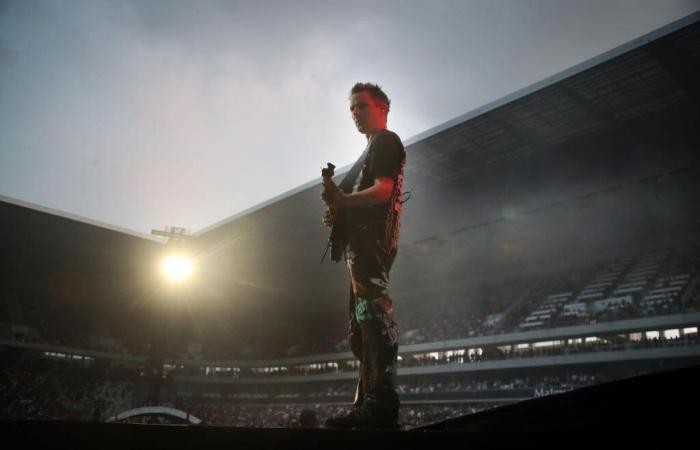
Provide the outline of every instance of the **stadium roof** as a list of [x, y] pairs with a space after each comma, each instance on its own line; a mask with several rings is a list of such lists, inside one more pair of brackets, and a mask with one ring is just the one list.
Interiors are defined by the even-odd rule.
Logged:
[[[403, 141], [411, 160], [405, 171], [419, 176], [438, 173], [443, 174], [434, 181], [445, 183], [455, 181], [476, 170], [561, 145], [572, 140], [623, 125], [629, 121], [687, 101], [697, 103], [700, 95], [700, 12], [697, 12], [543, 80], [416, 135]], [[318, 189], [319, 179], [311, 181], [195, 232], [200, 236], [243, 217], [312, 189]], [[336, 171], [337, 178], [349, 171], [350, 164]], [[298, 201], [284, 206], [305, 209]]]
[[85, 224], [136, 237], [160, 243], [164, 242], [161, 238], [103, 222], [98, 221], [74, 214], [21, 200], [6, 196], [0, 195], [0, 202], [14, 205], [66, 219]]

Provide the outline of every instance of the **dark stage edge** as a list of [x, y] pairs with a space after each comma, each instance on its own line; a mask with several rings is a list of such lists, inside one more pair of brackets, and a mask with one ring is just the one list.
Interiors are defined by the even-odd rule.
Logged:
[[0, 435], [5, 448], [60, 448], [130, 449], [134, 448], [163, 449], [185, 448], [198, 449], [397, 449], [471, 448], [476, 449], [507, 448], [586, 448], [616, 444], [622, 447], [677, 444], [696, 442], [700, 425], [697, 412], [697, 403], [700, 380], [700, 365], [682, 368], [598, 385], [505, 406], [405, 431], [263, 428], [240, 428], [174, 425], [147, 425], [57, 421], [30, 421], [0, 420]]

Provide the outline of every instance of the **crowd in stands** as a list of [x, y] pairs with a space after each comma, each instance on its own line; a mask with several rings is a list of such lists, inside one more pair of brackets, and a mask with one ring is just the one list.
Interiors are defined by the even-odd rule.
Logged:
[[130, 407], [136, 372], [116, 367], [83, 367], [76, 363], [57, 361], [41, 358], [33, 358], [29, 361], [6, 363], [0, 373], [0, 417], [16, 419], [65, 419], [88, 420], [97, 408], [106, 416]]
[[[296, 428], [303, 427], [300, 419], [305, 412], [310, 412], [313, 418], [309, 427], [317, 427], [330, 417], [349, 413], [349, 406], [315, 404], [309, 405], [278, 405], [240, 406], [228, 404], [206, 403], [199, 402], [186, 405], [194, 416], [203, 420], [206, 424], [220, 426], [281, 428]], [[473, 413], [492, 408], [507, 403], [466, 403], [462, 404], [438, 405], [402, 405], [399, 412], [399, 421], [403, 429], [407, 429]]]
[[0, 372], [0, 413], [4, 419], [75, 419], [80, 418], [80, 411], [70, 410], [61, 399], [57, 388], [52, 381], [51, 375], [33, 370], [20, 368], [3, 368]]
[[[4, 358], [9, 361], [0, 372], [0, 419], [48, 419], [103, 420], [132, 407], [135, 385], [140, 382], [140, 370], [119, 367], [99, 360], [91, 364], [52, 360], [39, 357]], [[185, 410], [212, 425], [258, 427], [298, 427], [300, 415], [312, 411], [317, 423], [323, 423], [326, 417], [348, 410], [348, 404], [354, 394], [354, 380], [266, 385], [235, 384], [199, 386], [197, 393], [181, 392], [187, 384], [166, 379], [168, 398], [172, 399], [170, 406]], [[558, 391], [574, 389], [610, 380], [613, 376], [603, 371], [578, 373], [569, 369], [562, 369], [556, 372], [530, 373], [526, 376], [500, 376], [496, 374], [479, 378], [468, 375], [425, 378], [402, 378], [397, 385], [397, 392], [403, 397], [417, 394], [477, 392], [548, 388]], [[424, 404], [402, 403], [401, 422], [408, 428], [471, 413], [504, 403], [483, 400], [487, 403]], [[688, 345], [684, 339], [653, 339], [638, 342], [647, 346], [674, 345]], [[258, 404], [246, 403], [246, 399]]]
[[[396, 389], [399, 394], [427, 394], [441, 392], [482, 392], [521, 389], [554, 388], [559, 390], [566, 389], [573, 389], [590, 385], [606, 380], [606, 376], [584, 373], [567, 373], [559, 375], [544, 375], [539, 377], [513, 378], [474, 379], [445, 381], [433, 379], [404, 381], [400, 380], [397, 384]], [[342, 381], [331, 381], [322, 383], [286, 384], [257, 386], [249, 384], [210, 388], [204, 395], [208, 398], [235, 400], [268, 400], [278, 402], [299, 399], [322, 399], [353, 398], [355, 391], [354, 382]], [[184, 397], [192, 397], [191, 394]]]
[[599, 375], [584, 373], [569, 373], [561, 375], [547, 375], [534, 379], [527, 377], [523, 378], [480, 380], [438, 382], [426, 381], [413, 381], [409, 383], [398, 383], [396, 392], [403, 393], [461, 392], [478, 392], [498, 390], [504, 390], [553, 387], [558, 389], [577, 388], [593, 385], [606, 379], [605, 375]]
[[[109, 365], [86, 366], [66, 361], [54, 361], [41, 358], [19, 360], [7, 365], [0, 372], [0, 419], [50, 419], [103, 420], [131, 408], [135, 384], [140, 381], [138, 371]], [[235, 385], [215, 385], [208, 387], [224, 394], [215, 396], [212, 392], [195, 395], [181, 395], [174, 384], [169, 390], [173, 399], [172, 406], [185, 410], [211, 424], [245, 426], [293, 426], [300, 412], [298, 404], [314, 399], [316, 414], [321, 418], [328, 414], [335, 415], [346, 406], [334, 404], [340, 401], [346, 403], [354, 396], [354, 381], [332, 381], [325, 383], [300, 383], [271, 386]], [[463, 379], [401, 380], [396, 387], [400, 395], [424, 393], [484, 391], [546, 387], [560, 389], [569, 389], [593, 384], [605, 378], [595, 374], [566, 372], [559, 375], [546, 375], [526, 377], [475, 379], [471, 377]], [[448, 417], [447, 413], [457, 415], [465, 414], [464, 407], [420, 406], [406, 404], [401, 408], [405, 421], [414, 425], [426, 422], [426, 418], [440, 420]], [[250, 405], [229, 403], [235, 401], [246, 403], [246, 399], [266, 400], [277, 404]]]
[[672, 301], [662, 302], [654, 304], [641, 306], [637, 303], [612, 304], [608, 306], [603, 310], [584, 314], [560, 315], [561, 310], [556, 310], [553, 319], [547, 322], [545, 328], [563, 327], [570, 326], [595, 324], [596, 323], [640, 318], [700, 311], [700, 306], [691, 304], [684, 306], [679, 303], [677, 298]]

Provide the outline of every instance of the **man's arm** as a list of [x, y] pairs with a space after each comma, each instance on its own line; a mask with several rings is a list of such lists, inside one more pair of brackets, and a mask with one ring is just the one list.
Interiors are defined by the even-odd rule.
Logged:
[[362, 207], [371, 206], [387, 202], [391, 197], [394, 185], [394, 181], [391, 177], [381, 176], [376, 178], [373, 186], [358, 192], [347, 194], [336, 187], [329, 190], [324, 189], [321, 195], [322, 199], [328, 206], [335, 207]]
[[381, 176], [376, 178], [373, 186], [370, 187], [361, 191], [350, 194], [346, 194], [341, 206], [350, 207], [362, 207], [371, 206], [387, 202], [391, 197], [394, 185], [394, 180], [390, 177]]

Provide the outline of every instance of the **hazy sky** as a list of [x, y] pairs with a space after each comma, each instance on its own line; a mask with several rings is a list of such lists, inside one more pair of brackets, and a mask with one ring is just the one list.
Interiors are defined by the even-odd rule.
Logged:
[[197, 230], [321, 176], [320, 169], [330, 160], [340, 168], [355, 161], [366, 144], [352, 124], [346, 94], [355, 81], [377, 81], [393, 100], [388, 126], [405, 139], [599, 54], [700, 9], [700, 0], [554, 1], [260, 1], [0, 1], [0, 194], [143, 232], [169, 225]]

